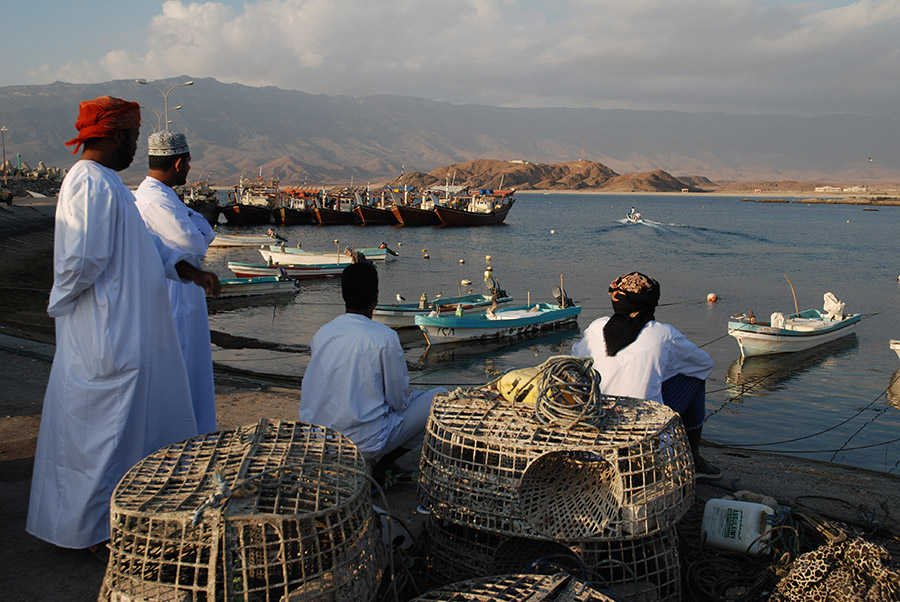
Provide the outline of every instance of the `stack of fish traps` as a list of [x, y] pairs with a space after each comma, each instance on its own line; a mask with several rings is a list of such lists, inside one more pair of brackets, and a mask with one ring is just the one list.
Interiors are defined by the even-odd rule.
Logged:
[[169, 446], [145, 458], [122, 478], [111, 499], [110, 558], [99, 600], [117, 602], [169, 601], [174, 602], [232, 601], [277, 602], [373, 600], [385, 567], [385, 556], [372, 508], [365, 461], [354, 444], [338, 432], [318, 426], [289, 421], [269, 422], [264, 420], [256, 425], [211, 433]]
[[538, 575], [530, 574], [505, 576], [460, 582], [430, 591], [415, 599], [411, 602], [494, 602], [498, 601], [519, 602], [526, 600], [530, 602], [613, 602], [613, 600], [580, 581], [565, 573], [559, 573], [552, 575]]
[[601, 396], [599, 415], [571, 421], [548, 421], [536, 413], [535, 406], [509, 401], [489, 387], [479, 389], [458, 390], [435, 397], [420, 460], [420, 503], [431, 512], [426, 528], [429, 572], [433, 583], [447, 583], [493, 575], [531, 572], [543, 566], [568, 571], [601, 590], [632, 602], [681, 600], [680, 569], [675, 526], [694, 501], [693, 461], [679, 416], [660, 403], [625, 397]]

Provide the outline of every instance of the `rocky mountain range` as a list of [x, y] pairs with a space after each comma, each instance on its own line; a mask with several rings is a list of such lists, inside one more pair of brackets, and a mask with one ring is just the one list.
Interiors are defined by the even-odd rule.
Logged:
[[[42, 86], [0, 86], [0, 125], [4, 125], [7, 158], [68, 168], [76, 159], [63, 143], [73, 137], [78, 101], [106, 94], [138, 101], [144, 108], [143, 138], [163, 123], [163, 90], [192, 78], [195, 84], [173, 90], [168, 97], [170, 126], [187, 134], [192, 150], [192, 178], [208, 177], [213, 185], [230, 186], [241, 176], [278, 176], [283, 183], [296, 185], [377, 184], [420, 173], [443, 181], [454, 171], [459, 182], [468, 170], [490, 168], [478, 176], [486, 179], [473, 185], [502, 186], [640, 191], [723, 188], [731, 182], [795, 180], [801, 184], [814, 182], [853, 185], [900, 181], [896, 163], [900, 153], [900, 120], [855, 115], [795, 116], [743, 116], [656, 111], [581, 109], [530, 109], [451, 104], [401, 96], [326, 96], [269, 87], [253, 87], [185, 76], [151, 82], [157, 89], [125, 79], [96, 84], [53, 83]], [[146, 151], [142, 143], [133, 165], [122, 174], [127, 183], [137, 183], [146, 171]]]

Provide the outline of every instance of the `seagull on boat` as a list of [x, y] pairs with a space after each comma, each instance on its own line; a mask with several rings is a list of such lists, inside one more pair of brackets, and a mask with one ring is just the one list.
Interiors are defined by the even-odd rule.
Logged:
[[401, 303], [406, 301], [406, 299], [398, 293], [397, 295], [396, 293], [396, 300]]

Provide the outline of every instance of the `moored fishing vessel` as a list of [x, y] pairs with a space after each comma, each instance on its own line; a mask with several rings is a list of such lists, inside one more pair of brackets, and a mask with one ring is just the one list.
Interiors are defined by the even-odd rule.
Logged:
[[433, 226], [440, 225], [440, 220], [434, 211], [435, 199], [434, 195], [415, 195], [415, 188], [408, 186], [390, 189], [394, 200], [391, 210], [397, 221], [402, 226]]
[[266, 248], [260, 248], [260, 252], [265, 262], [277, 265], [282, 264], [304, 264], [343, 263], [348, 264], [353, 262], [353, 250], [363, 254], [369, 260], [384, 261], [388, 255], [398, 255], [386, 246], [383, 242], [379, 248], [361, 248], [353, 249], [347, 248], [342, 251], [324, 252], [307, 251], [301, 248], [293, 248], [282, 245], [270, 245]]
[[419, 302], [407, 303], [377, 304], [373, 312], [373, 319], [393, 328], [416, 327], [415, 317], [428, 315], [434, 310], [440, 315], [453, 314], [460, 305], [466, 314], [482, 313], [495, 303], [499, 305], [508, 305], [513, 299], [505, 294], [497, 297], [491, 295], [475, 294], [428, 300], [424, 293]]
[[263, 180], [261, 176], [255, 181], [241, 177], [238, 185], [228, 193], [230, 202], [220, 210], [230, 225], [261, 225], [270, 223], [272, 218], [272, 211], [278, 202], [279, 192], [277, 179]]
[[298, 291], [296, 279], [286, 275], [279, 275], [275, 276], [267, 276], [236, 278], [220, 278], [221, 292], [218, 298], [226, 298], [246, 296], [255, 296], [279, 294], [292, 294]]
[[272, 265], [244, 262], [228, 261], [227, 266], [237, 277], [244, 278], [263, 276], [276, 276], [283, 272], [288, 276], [295, 279], [321, 278], [331, 276], [340, 275], [346, 264], [334, 263], [330, 264], [288, 265]]
[[282, 190], [277, 203], [273, 210], [273, 219], [276, 224], [291, 225], [306, 225], [316, 223], [316, 219], [312, 210], [318, 195], [318, 191], [292, 188], [287, 188]]
[[582, 307], [578, 305], [563, 306], [547, 303], [536, 303], [529, 305], [512, 306], [473, 315], [458, 314], [415, 316], [415, 323], [422, 331], [429, 344], [434, 344], [476, 340], [486, 340], [516, 337], [561, 327], [575, 323]]
[[785, 316], [777, 312], [772, 314], [770, 322], [758, 322], [752, 314], [732, 316], [728, 323], [728, 334], [737, 340], [743, 357], [801, 351], [851, 334], [861, 319], [861, 314], [843, 314], [843, 304], [831, 293], [825, 293], [825, 311], [810, 309]]
[[503, 223], [515, 202], [514, 194], [515, 190], [500, 190], [482, 189], [467, 197], [458, 198], [453, 203], [442, 205], [435, 204], [434, 211], [443, 226], [452, 227], [498, 225]]

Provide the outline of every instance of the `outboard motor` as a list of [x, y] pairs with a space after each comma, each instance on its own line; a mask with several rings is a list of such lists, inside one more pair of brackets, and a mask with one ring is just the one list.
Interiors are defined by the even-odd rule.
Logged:
[[565, 291], [558, 286], [554, 286], [553, 291], [553, 295], [556, 301], [560, 308], [564, 308], [571, 307], [575, 305], [574, 301], [566, 295]]

